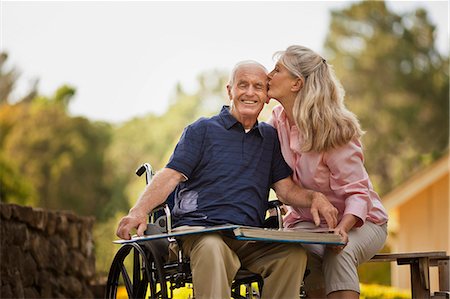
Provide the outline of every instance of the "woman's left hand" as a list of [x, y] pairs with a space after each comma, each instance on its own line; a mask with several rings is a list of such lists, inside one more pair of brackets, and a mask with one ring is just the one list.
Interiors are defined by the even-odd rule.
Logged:
[[348, 242], [349, 241], [348, 237], [348, 233], [355, 225], [358, 221], [359, 218], [351, 214], [345, 214], [335, 229], [335, 234], [339, 234], [342, 238], [342, 243], [343, 241], [344, 245], [337, 245], [327, 246], [336, 253], [338, 253], [342, 251]]
[[334, 231], [334, 233], [340, 235], [344, 244], [345, 245], [328, 245], [327, 247], [337, 254], [341, 252], [344, 248], [348, 242], [348, 236], [347, 232], [344, 228], [337, 226]]

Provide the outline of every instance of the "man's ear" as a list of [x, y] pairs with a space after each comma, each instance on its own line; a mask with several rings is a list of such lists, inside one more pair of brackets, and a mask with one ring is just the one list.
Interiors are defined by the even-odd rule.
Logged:
[[230, 102], [232, 98], [231, 93], [231, 86], [229, 84], [225, 87], [227, 88], [227, 93], [229, 97]]
[[302, 88], [304, 84], [303, 78], [297, 78], [291, 88], [291, 91], [295, 92], [299, 92]]

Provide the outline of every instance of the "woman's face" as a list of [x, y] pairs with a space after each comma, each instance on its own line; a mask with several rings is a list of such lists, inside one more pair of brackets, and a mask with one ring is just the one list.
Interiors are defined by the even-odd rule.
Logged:
[[298, 84], [300, 79], [292, 74], [283, 64], [278, 61], [275, 66], [275, 67], [268, 75], [268, 94], [269, 98], [273, 98], [279, 101], [289, 96], [296, 95], [298, 91], [298, 88], [296, 88], [296, 84]]

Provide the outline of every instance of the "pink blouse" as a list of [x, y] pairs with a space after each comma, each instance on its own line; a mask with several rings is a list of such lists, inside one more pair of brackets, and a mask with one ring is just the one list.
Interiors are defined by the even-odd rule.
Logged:
[[[366, 220], [379, 225], [387, 223], [388, 217], [378, 195], [373, 189], [372, 184], [363, 163], [362, 145], [358, 140], [352, 141], [345, 145], [322, 153], [312, 152], [301, 153], [298, 149], [301, 142], [297, 126], [290, 126], [284, 108], [280, 105], [273, 109], [272, 116], [268, 122], [277, 129], [283, 156], [288, 164], [293, 170], [293, 180], [305, 188], [322, 192], [339, 211], [338, 222], [342, 219], [343, 215], [350, 214], [354, 215], [360, 219], [355, 226], [362, 226]], [[289, 228], [301, 221], [314, 222], [309, 208], [301, 208], [289, 207], [289, 211], [284, 220], [284, 225]], [[326, 221], [322, 219], [321, 226], [326, 227]]]

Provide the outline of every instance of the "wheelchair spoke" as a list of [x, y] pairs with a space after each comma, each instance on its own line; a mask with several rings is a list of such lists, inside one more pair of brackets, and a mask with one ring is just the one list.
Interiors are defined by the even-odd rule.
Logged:
[[124, 264], [121, 264], [121, 272], [127, 292], [128, 296], [133, 298], [134, 291], [132, 287], [133, 286], [132, 284], [126, 268]]
[[137, 248], [134, 248], [133, 252], [134, 252], [133, 274], [133, 294], [137, 294], [139, 286], [140, 286], [141, 278], [141, 264], [140, 260], [141, 258], [139, 254], [139, 252]]

